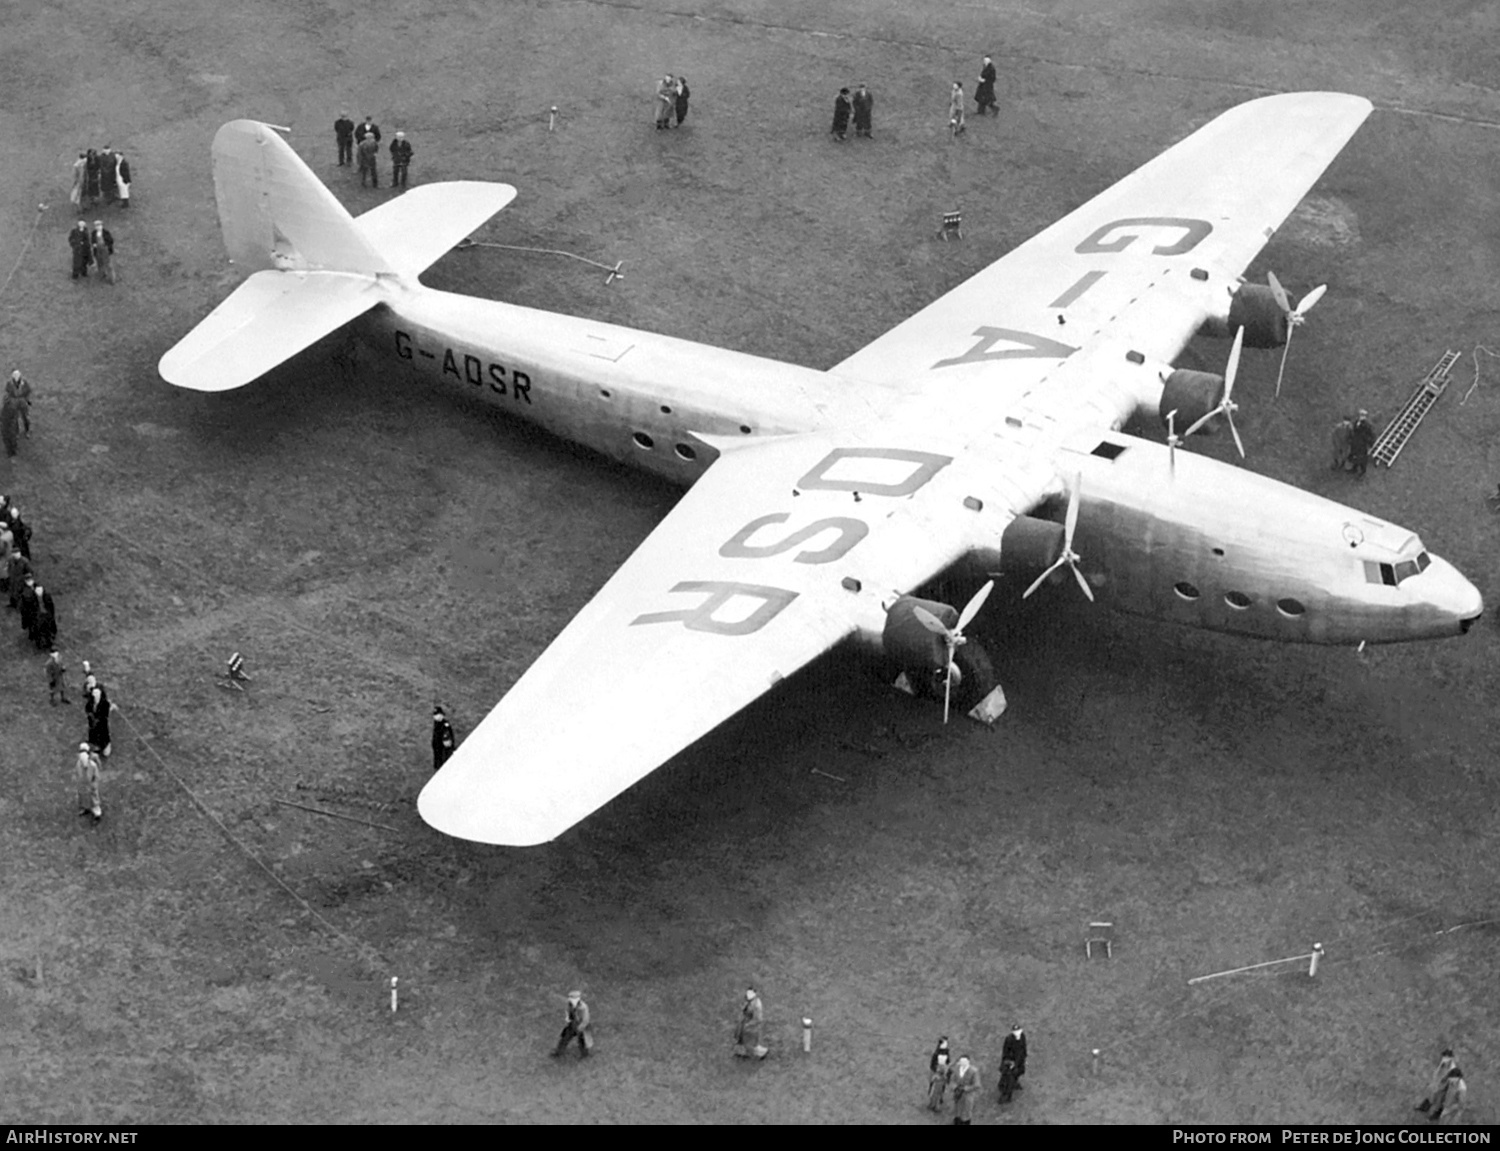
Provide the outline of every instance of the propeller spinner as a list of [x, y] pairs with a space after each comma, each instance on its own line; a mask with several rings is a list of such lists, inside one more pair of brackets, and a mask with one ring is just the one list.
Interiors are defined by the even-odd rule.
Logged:
[[945, 624], [928, 610], [920, 606], [913, 607], [914, 617], [928, 630], [943, 637], [946, 644], [946, 665], [944, 703], [944, 723], [948, 723], [949, 717], [952, 681], [956, 670], [954, 659], [957, 648], [967, 642], [964, 630], [977, 614], [993, 589], [994, 580], [985, 583], [963, 608], [955, 627], [950, 630]]

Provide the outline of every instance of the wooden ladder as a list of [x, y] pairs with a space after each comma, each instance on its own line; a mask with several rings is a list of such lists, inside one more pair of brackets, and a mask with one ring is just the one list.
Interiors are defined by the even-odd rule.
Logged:
[[1461, 352], [1449, 350], [1417, 386], [1404, 408], [1384, 429], [1373, 446], [1372, 457], [1375, 462], [1390, 468], [1422, 420], [1435, 404], [1449, 383], [1449, 373], [1460, 357]]

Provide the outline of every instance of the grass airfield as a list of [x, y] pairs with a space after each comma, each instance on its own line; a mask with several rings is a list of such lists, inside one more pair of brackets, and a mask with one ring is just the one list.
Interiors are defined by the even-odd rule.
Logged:
[[[67, 662], [91, 658], [120, 706], [100, 830], [73, 818], [71, 765], [83, 715], [46, 706], [43, 668], [12, 624], [0, 663], [0, 1118], [51, 1122], [922, 1122], [927, 1053], [940, 1032], [977, 1057], [991, 1089], [1004, 1030], [1019, 1019], [1031, 1034], [1028, 1088], [1003, 1112], [986, 1092], [979, 1123], [1404, 1121], [1441, 1046], [1458, 1049], [1475, 1122], [1496, 1121], [1496, 731], [1500, 678], [1492, 619], [1459, 641], [1366, 651], [1277, 646], [1159, 627], [1093, 609], [1065, 584], [980, 617], [1011, 707], [990, 732], [875, 687], [858, 662], [838, 654], [808, 669], [550, 846], [510, 851], [443, 839], [415, 816], [434, 698], [468, 731], [661, 518], [677, 494], [402, 372], [369, 347], [336, 335], [243, 391], [204, 397], [164, 385], [155, 361], [237, 282], [219, 241], [207, 147], [219, 124], [244, 115], [288, 126], [293, 144], [356, 215], [387, 198], [335, 166], [331, 124], [341, 107], [412, 138], [412, 180], [503, 179], [521, 193], [477, 238], [625, 262], [622, 282], [561, 259], [489, 249], [454, 252], [425, 277], [430, 284], [828, 367], [1230, 105], [1270, 91], [1329, 87], [1368, 95], [1378, 109], [1250, 272], [1330, 291], [1295, 339], [1282, 398], [1272, 401], [1278, 353], [1246, 353], [1236, 390], [1250, 467], [1410, 526], [1500, 605], [1493, 569], [1499, 525], [1482, 500], [1500, 478], [1500, 362], [1470, 359], [1393, 469], [1357, 482], [1326, 469], [1327, 427], [1360, 405], [1384, 423], [1446, 347], [1500, 346], [1494, 311], [1499, 16], [1482, 4], [1176, 2], [935, 4], [754, 2], [316, 5], [250, 0], [229, 10], [123, 0], [106, 11], [69, 1], [12, 13], [0, 83], [0, 276], [0, 354], [36, 384], [35, 435], [0, 475], [35, 527], [34, 557], [57, 598]], [[96, 210], [117, 237], [117, 286], [67, 279], [67, 187], [77, 150], [119, 146], [137, 176], [132, 208]], [[948, 83], [973, 80], [984, 50], [996, 57], [1002, 115], [945, 134]], [[598, 1057], [583, 1066], [546, 1060], [571, 986], [585, 989], [597, 1019]], [[772, 1058], [751, 1068], [729, 1058], [736, 999], [748, 981], [765, 995]], [[876, 94], [875, 139], [837, 145], [826, 135], [834, 92], [864, 79]], [[652, 82], [664, 71], [688, 75], [694, 98], [684, 130], [651, 130]], [[1189, 977], [1309, 950], [1328, 948], [1316, 980], [1294, 965], [1188, 988]], [[1082, 925], [1099, 917], [1119, 925], [1114, 959], [1084, 961]], [[241, 696], [212, 683], [229, 651], [244, 651], [255, 685]], [[964, 209], [964, 242], [934, 242], [941, 212]], [[321, 805], [395, 830], [330, 821], [275, 801]], [[1228, 347], [1202, 340], [1185, 357], [1220, 370]], [[817, 1022], [813, 1055], [796, 1050], [803, 1014]], [[401, 977], [402, 1010], [388, 1012], [389, 976]], [[1193, 449], [1227, 456], [1222, 435]]]

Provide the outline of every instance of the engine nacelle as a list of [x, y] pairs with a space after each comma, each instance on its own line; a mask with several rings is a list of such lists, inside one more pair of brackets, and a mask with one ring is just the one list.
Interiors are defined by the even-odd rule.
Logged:
[[1179, 435], [1218, 406], [1224, 396], [1225, 378], [1219, 374], [1177, 368], [1167, 376], [1158, 406], [1158, 414], [1163, 428], [1168, 426], [1168, 414], [1176, 411], [1171, 425]]
[[1232, 295], [1227, 317], [1212, 317], [1203, 325], [1203, 334], [1224, 338], [1232, 338], [1239, 329], [1244, 328], [1244, 346], [1255, 348], [1275, 348], [1286, 344], [1288, 332], [1288, 317], [1269, 286], [1255, 283], [1243, 283]]
[[[943, 637], [927, 629], [916, 617], [914, 608], [921, 606], [951, 629], [958, 623], [959, 613], [954, 606], [911, 596], [897, 598], [887, 612], [882, 637], [882, 649], [893, 670], [905, 673], [908, 681], [917, 694], [941, 700], [944, 693], [946, 643]], [[960, 713], [968, 711], [988, 695], [997, 686], [992, 664], [982, 646], [972, 638], [955, 649], [954, 661], [959, 673], [953, 680], [952, 705]]]

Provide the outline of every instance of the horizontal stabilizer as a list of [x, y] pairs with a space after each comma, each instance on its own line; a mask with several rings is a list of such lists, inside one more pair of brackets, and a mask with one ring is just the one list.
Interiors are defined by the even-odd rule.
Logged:
[[371, 277], [344, 273], [260, 271], [251, 276], [159, 360], [159, 372], [170, 384], [194, 390], [212, 392], [231, 390], [247, 384], [381, 302], [384, 290]]
[[430, 266], [516, 198], [516, 189], [510, 185], [473, 181], [457, 181], [418, 186], [360, 215], [355, 221], [356, 229], [399, 275], [414, 276]]

